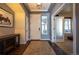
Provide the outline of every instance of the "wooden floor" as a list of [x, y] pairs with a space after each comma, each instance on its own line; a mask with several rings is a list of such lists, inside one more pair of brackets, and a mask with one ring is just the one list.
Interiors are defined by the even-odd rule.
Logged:
[[23, 55], [21, 54], [25, 51], [26, 47], [26, 46], [22, 44], [23, 45], [19, 45], [21, 46], [16, 48], [17, 49], [13, 49], [7, 53], [9, 54], [7, 55]]
[[[56, 43], [52, 43], [49, 41], [40, 41], [36, 40], [38, 41], [28, 41], [26, 45], [21, 45], [15, 49], [11, 50], [8, 54], [9, 55], [24, 55], [22, 54], [27, 55], [52, 55], [50, 54], [54, 55], [56, 54], [59, 55], [67, 55], [69, 53], [65, 53], [66, 51], [67, 48], [68, 50], [68, 47], [64, 46], [65, 47], [65, 51], [62, 46], [62, 48], [60, 47], [64, 44], [60, 43], [62, 44], [59, 43], [55, 44]], [[70, 50], [69, 49], [69, 51], [70, 51]], [[42, 51], [43, 51], [43, 52], [42, 53]], [[50, 52], [51, 52], [52, 53], [50, 53]]]
[[68, 54], [70, 55], [73, 54], [73, 41], [71, 40], [65, 39], [65, 41], [63, 42], [57, 42], [56, 44], [63, 50]]
[[22, 55], [25, 50], [26, 48], [27, 50], [27, 48], [30, 43], [30, 41], [28, 41], [27, 44], [23, 45], [25, 44], [20, 44], [20, 46], [15, 48], [16, 49], [12, 49], [12, 50], [8, 52], [8, 55]]

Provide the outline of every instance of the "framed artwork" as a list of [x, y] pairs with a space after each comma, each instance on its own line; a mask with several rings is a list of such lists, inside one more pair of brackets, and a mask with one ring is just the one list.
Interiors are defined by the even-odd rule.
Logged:
[[13, 22], [14, 19], [13, 14], [12, 14], [9, 12], [1, 8], [0, 9], [0, 27], [13, 27], [13, 26], [14, 20]]

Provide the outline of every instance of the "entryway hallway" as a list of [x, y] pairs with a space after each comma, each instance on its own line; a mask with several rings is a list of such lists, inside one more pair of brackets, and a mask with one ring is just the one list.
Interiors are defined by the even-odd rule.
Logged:
[[[58, 4], [54, 3], [39, 3], [41, 4], [35, 3], [24, 3], [20, 4], [20, 3], [11, 4], [7, 3], [8, 4], [0, 4], [0, 7], [6, 10], [7, 11], [11, 12], [14, 17], [14, 19], [12, 23], [14, 26], [11, 28], [5, 28], [1, 27], [0, 30], [1, 40], [7, 42], [5, 45], [4, 42], [1, 42], [1, 46], [4, 46], [2, 47], [1, 47], [1, 51], [4, 55], [8, 53], [10, 56], [11, 55], [67, 55], [74, 54], [73, 47], [74, 49], [73, 44], [74, 46], [73, 42], [77, 43], [74, 40], [73, 33], [74, 35], [73, 31], [74, 29], [72, 24], [74, 24], [73, 21], [73, 4], [69, 4], [59, 3]], [[7, 39], [6, 36], [12, 37]], [[4, 36], [6, 40], [4, 40], [2, 40], [2, 36], [3, 37], [3, 39], [4, 39]], [[20, 36], [15, 36], [17, 34]], [[4, 23], [6, 24], [5, 21]], [[14, 36], [9, 36], [12, 35]], [[11, 19], [10, 21], [12, 21]], [[9, 53], [7, 52], [11, 52]]]

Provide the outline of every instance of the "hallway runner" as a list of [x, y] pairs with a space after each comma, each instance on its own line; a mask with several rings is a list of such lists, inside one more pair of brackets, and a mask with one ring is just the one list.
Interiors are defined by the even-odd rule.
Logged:
[[55, 55], [55, 53], [51, 46], [50, 45], [48, 41], [31, 41], [31, 42], [27, 48], [24, 52], [23, 55]]
[[49, 42], [49, 43], [54, 51], [55, 51], [56, 55], [68, 55], [65, 51], [60, 48], [57, 44]]

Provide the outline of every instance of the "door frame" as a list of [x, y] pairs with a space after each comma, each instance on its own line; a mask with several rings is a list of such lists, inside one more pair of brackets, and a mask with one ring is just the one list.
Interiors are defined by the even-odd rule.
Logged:
[[[42, 36], [41, 36], [41, 20], [42, 18], [41, 17], [42, 15], [40, 15], [40, 39], [39, 40], [51, 40], [51, 14], [49, 12], [42, 12], [42, 13], [39, 13], [39, 12], [31, 13], [31, 14], [42, 14], [42, 13], [49, 13], [50, 16], [49, 16], [49, 19], [50, 19], [50, 38], [49, 39], [42, 39]], [[32, 40], [32, 38], [31, 38], [31, 32], [30, 32], [30, 40]], [[30, 29], [31, 29], [31, 25], [30, 25]], [[30, 23], [31, 23], [31, 20], [30, 20]], [[31, 31], [31, 30], [30, 30]]]
[[[63, 8], [66, 4], [67, 3], [63, 3], [59, 6], [61, 7], [57, 7], [57, 6], [54, 8], [58, 8], [54, 11], [53, 12], [55, 13], [51, 14], [51, 26], [52, 27], [51, 30], [53, 33], [54, 31], [54, 26], [53, 28], [54, 24], [52, 24], [53, 21], [54, 23], [54, 19], [55, 15], [57, 15]], [[55, 34], [51, 34], [51, 42], [56, 42], [55, 39]], [[52, 37], [52, 35], [53, 35], [53, 36]], [[53, 31], [52, 31], [52, 30], [53, 30]]]

